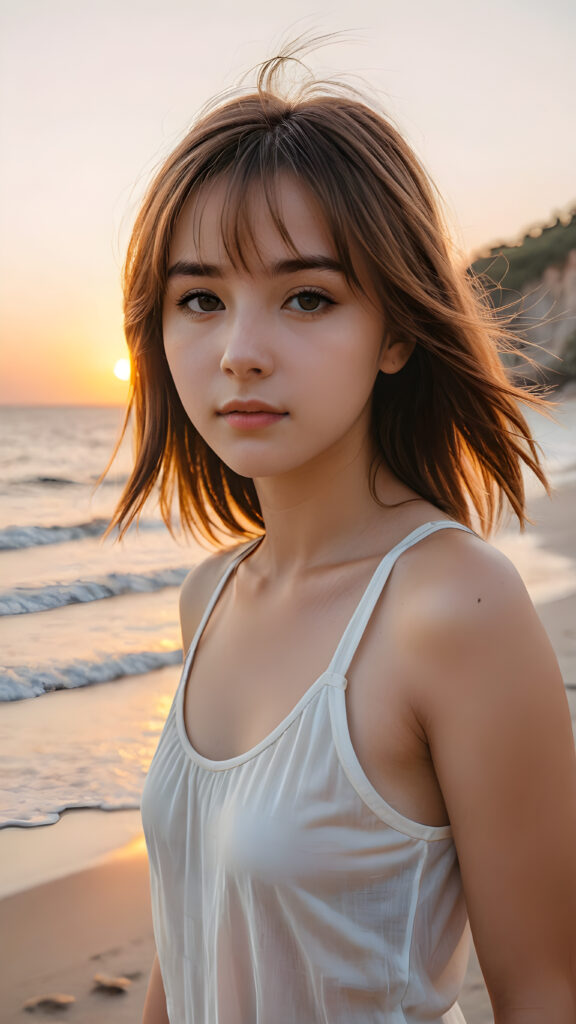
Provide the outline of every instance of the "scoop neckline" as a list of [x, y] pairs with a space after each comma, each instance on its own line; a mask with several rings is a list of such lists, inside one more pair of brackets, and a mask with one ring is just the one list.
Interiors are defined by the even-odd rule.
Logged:
[[[200, 766], [212, 771], [222, 771], [236, 767], [252, 759], [273, 743], [292, 723], [322, 687], [330, 685], [330, 677], [336, 676], [346, 684], [343, 676], [326, 669], [308, 688], [289, 712], [263, 739], [243, 753], [224, 759], [215, 759], [204, 756], [193, 745], [186, 730], [184, 714], [184, 700], [186, 688], [186, 681], [182, 686], [179, 693], [177, 713], [177, 723], [180, 739], [184, 749], [190, 759]], [[188, 669], [190, 670], [192, 664], [193, 658]]]

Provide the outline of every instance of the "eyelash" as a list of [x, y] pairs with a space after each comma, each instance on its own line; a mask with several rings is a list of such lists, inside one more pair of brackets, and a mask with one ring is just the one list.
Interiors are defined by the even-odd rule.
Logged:
[[[314, 295], [323, 300], [326, 305], [316, 310], [307, 311], [305, 310], [294, 310], [304, 317], [316, 318], [326, 312], [328, 307], [335, 306], [336, 302], [322, 290], [315, 287], [306, 287], [298, 290], [288, 297], [287, 303], [298, 297], [304, 295]], [[193, 299], [202, 296], [207, 296], [218, 299], [215, 294], [205, 289], [197, 289], [188, 292], [177, 301], [176, 305], [183, 310], [184, 313], [194, 318], [209, 315], [209, 311], [200, 311], [190, 309], [188, 303]], [[210, 311], [211, 312], [219, 312], [219, 310]]]

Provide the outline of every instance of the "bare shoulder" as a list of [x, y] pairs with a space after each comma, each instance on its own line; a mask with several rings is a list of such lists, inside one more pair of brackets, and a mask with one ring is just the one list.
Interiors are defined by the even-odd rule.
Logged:
[[551, 644], [524, 584], [513, 563], [499, 550], [470, 533], [447, 529], [434, 534], [407, 551], [396, 565], [392, 609], [394, 631], [405, 652], [413, 687], [413, 707], [418, 708], [428, 727], [433, 727], [433, 719], [457, 713], [461, 703], [473, 700], [477, 708], [482, 704], [495, 709], [503, 702], [525, 699], [527, 690], [563, 691], [562, 682]]
[[547, 757], [546, 743], [557, 751], [563, 743], [567, 760], [574, 750], [569, 710], [562, 677], [553, 647], [521, 578], [511, 561], [501, 551], [471, 534], [452, 530], [435, 534], [406, 552], [407, 557], [399, 560], [395, 599], [392, 603], [394, 633], [401, 648], [411, 706], [424, 732], [448, 807], [451, 789], [461, 783], [463, 765], [475, 749], [481, 761], [490, 755], [496, 762], [499, 743], [502, 773], [516, 747], [517, 764], [523, 763], [523, 753], [540, 747], [543, 759]]
[[182, 585], [180, 593], [180, 618], [184, 650], [187, 650], [197, 629], [212, 594], [219, 581], [229, 564], [244, 546], [243, 543], [230, 548], [221, 550], [208, 555], [192, 567]]
[[473, 534], [461, 530], [447, 529], [433, 534], [406, 551], [395, 567], [395, 627], [410, 629], [413, 639], [419, 638], [428, 645], [435, 637], [442, 641], [449, 634], [452, 642], [471, 641], [476, 633], [480, 637], [493, 628], [509, 628], [513, 622], [538, 619], [535, 610], [522, 578], [513, 564], [501, 551]]

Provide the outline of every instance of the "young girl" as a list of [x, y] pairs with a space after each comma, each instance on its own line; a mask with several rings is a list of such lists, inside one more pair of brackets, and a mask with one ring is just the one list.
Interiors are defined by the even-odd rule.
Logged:
[[570, 718], [557, 660], [513, 566], [483, 540], [507, 503], [524, 522], [523, 463], [545, 480], [518, 401], [539, 403], [507, 382], [497, 355], [498, 326], [464, 270], [454, 264], [430, 184], [409, 147], [381, 114], [344, 88], [311, 84], [285, 99], [277, 84], [287, 57], [263, 66], [255, 91], [221, 102], [200, 119], [160, 169], [145, 199], [130, 242], [125, 279], [125, 324], [134, 367], [131, 407], [135, 415], [136, 464], [114, 521], [126, 528], [158, 483], [166, 522], [175, 486], [183, 525], [220, 547], [192, 570], [181, 592], [184, 671], [144, 787], [142, 814], [149, 855], [156, 950], [144, 1015], [145, 1024], [456, 1024], [464, 1019], [456, 1001], [468, 965], [468, 918], [498, 1024], [573, 1024], [576, 1019], [576, 768]]

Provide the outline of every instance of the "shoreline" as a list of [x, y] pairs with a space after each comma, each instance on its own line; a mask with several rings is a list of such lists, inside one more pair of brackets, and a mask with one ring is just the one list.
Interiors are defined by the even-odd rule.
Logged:
[[115, 857], [118, 853], [137, 842], [143, 842], [140, 810], [67, 809], [56, 823], [28, 827], [10, 826], [0, 829], [0, 906], [2, 900], [100, 865]]

